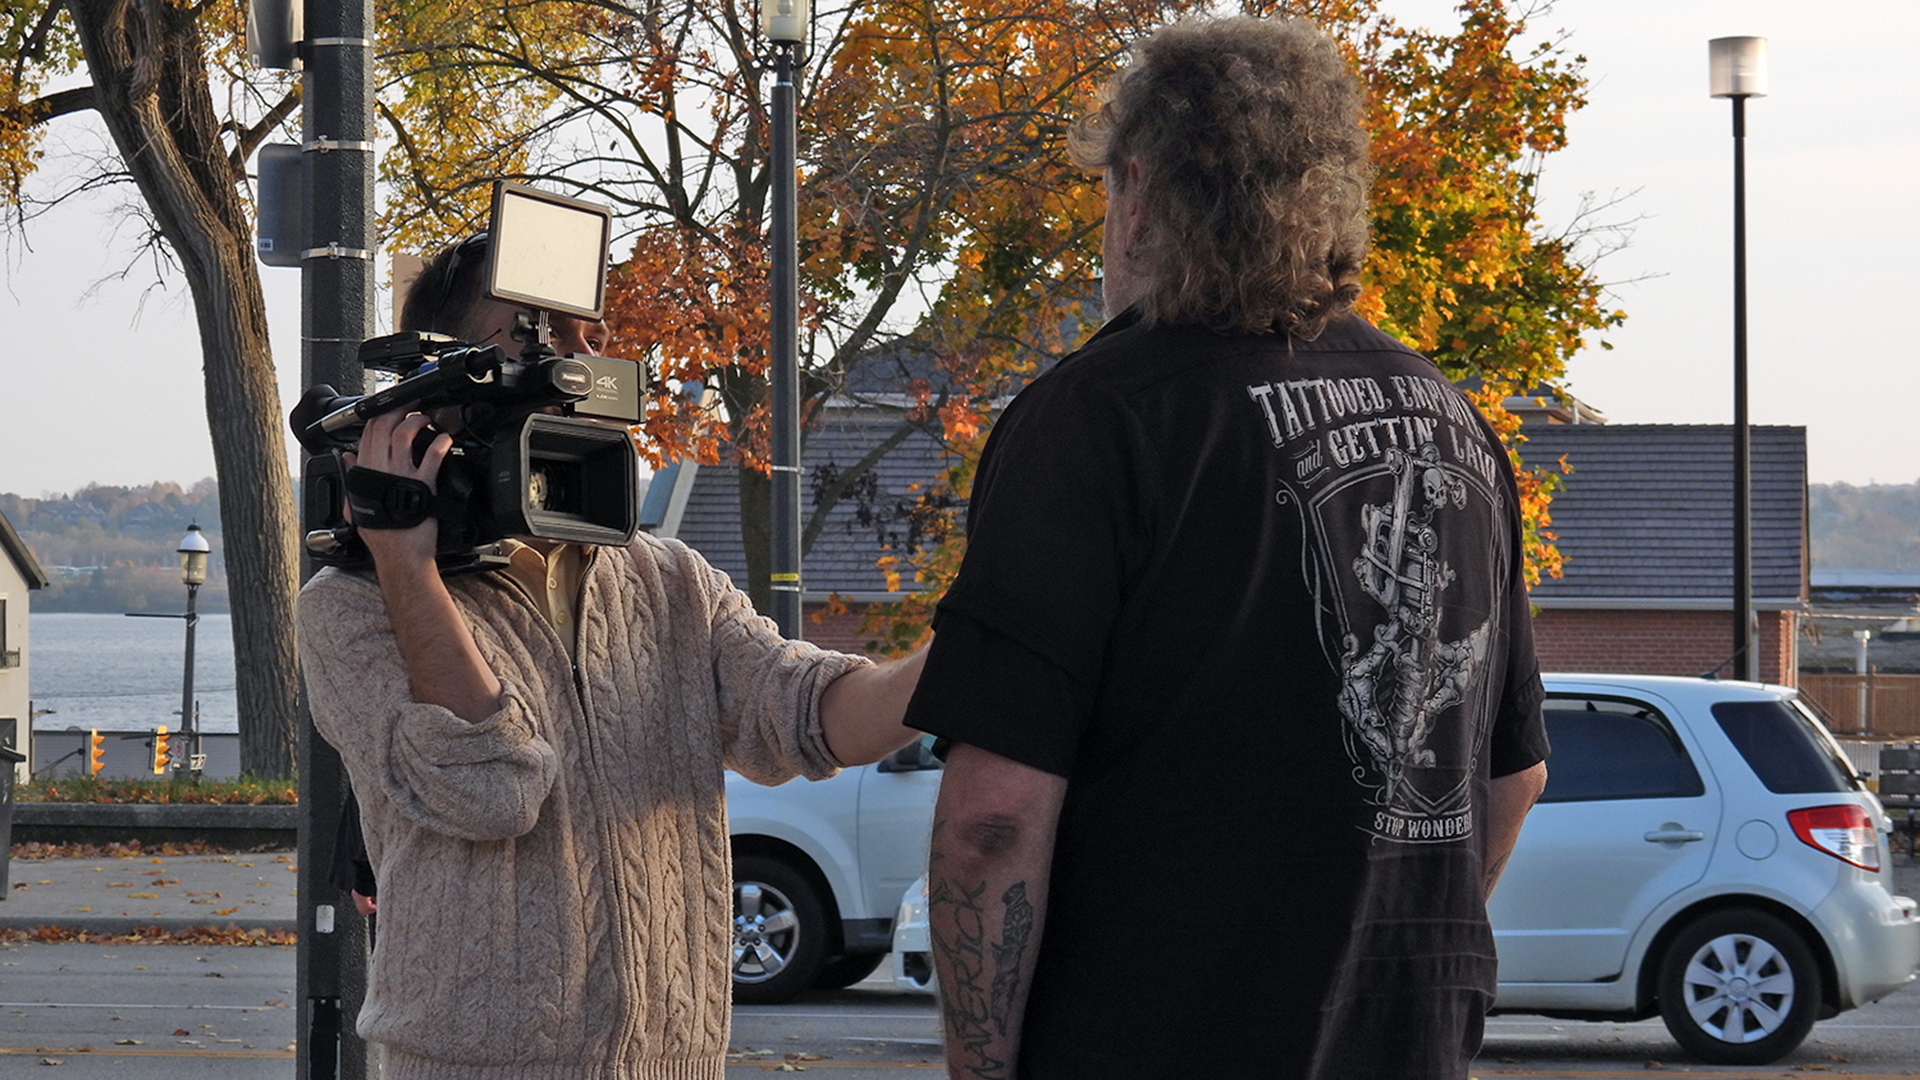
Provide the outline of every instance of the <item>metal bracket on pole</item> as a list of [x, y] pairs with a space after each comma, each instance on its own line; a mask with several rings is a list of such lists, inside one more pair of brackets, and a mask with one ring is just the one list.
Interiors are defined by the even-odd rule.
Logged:
[[302, 143], [301, 149], [305, 152], [353, 151], [372, 154], [376, 151], [373, 142], [360, 140], [335, 140], [323, 138]]
[[[327, 258], [332, 259], [348, 258], [372, 261], [375, 257], [374, 252], [364, 249], [342, 247], [335, 241], [324, 247], [306, 249], [301, 252], [301, 259]], [[339, 339], [308, 339], [312, 340], [341, 340]]]
[[328, 37], [308, 38], [303, 45], [308, 48], [321, 47], [350, 47], [372, 49], [373, 43], [370, 39], [362, 37]]

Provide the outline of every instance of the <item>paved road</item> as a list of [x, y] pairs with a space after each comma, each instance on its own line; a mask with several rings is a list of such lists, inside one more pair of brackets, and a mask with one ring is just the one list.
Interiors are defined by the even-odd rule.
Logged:
[[[1819, 1024], [1799, 1050], [1784, 1061], [1761, 1069], [1704, 1066], [1683, 1055], [1657, 1019], [1631, 1024], [1571, 1022], [1527, 1016], [1501, 1016], [1490, 1019], [1485, 1047], [1472, 1072], [1477, 1077], [1520, 1077], [1538, 1080], [1599, 1080], [1656, 1075], [1732, 1078], [1795, 1077], [1824, 1074], [1867, 1080], [1920, 1077], [1920, 988], [1911, 986], [1885, 1000]], [[938, 1073], [937, 1018], [930, 998], [893, 993], [875, 979], [851, 990], [810, 995], [790, 1005], [736, 1009], [733, 1045], [757, 1053], [728, 1072], [746, 1074], [748, 1061], [762, 1061], [752, 1071], [772, 1069], [789, 1054], [821, 1055], [825, 1060], [800, 1060], [818, 1080], [851, 1080], [884, 1077], [898, 1080]], [[1247, 1033], [1248, 1075], [1258, 1075], [1261, 1043], [1257, 1032]]]
[[[0, 945], [0, 1078], [191, 1080], [285, 1080], [294, 1074], [290, 1046], [295, 1034], [294, 953], [289, 947], [104, 946], [29, 944]], [[1563, 1022], [1529, 1017], [1497, 1017], [1490, 1021], [1486, 1051], [1474, 1067], [1475, 1076], [1594, 1080], [1661, 1075], [1729, 1078], [1800, 1077], [1818, 1073], [1867, 1079], [1920, 1076], [1920, 991], [1911, 987], [1884, 1001], [1816, 1026], [1812, 1038], [1791, 1058], [1768, 1068], [1731, 1069], [1697, 1065], [1683, 1057], [1656, 1021], [1628, 1025]], [[877, 978], [847, 991], [813, 994], [789, 1005], [736, 1010], [729, 1080], [802, 1069], [817, 1080], [918, 1080], [939, 1074], [935, 1006], [928, 997], [895, 993]], [[1258, 1033], [1248, 1033], [1248, 1071], [1257, 1074], [1261, 1054]]]
[[0, 945], [0, 1077], [30, 1076], [66, 1080], [191, 1077], [209, 1080], [291, 1076], [295, 1027], [294, 950], [290, 947], [101, 946], [33, 944]]

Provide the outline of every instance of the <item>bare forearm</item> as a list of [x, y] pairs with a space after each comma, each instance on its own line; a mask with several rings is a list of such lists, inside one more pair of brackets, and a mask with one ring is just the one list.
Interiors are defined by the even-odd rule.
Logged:
[[850, 766], [875, 761], [917, 738], [919, 733], [901, 724], [926, 658], [925, 646], [906, 657], [873, 666], [851, 669], [831, 683], [821, 698], [821, 724], [830, 750], [841, 764]]
[[1484, 881], [1486, 896], [1491, 896], [1507, 861], [1517, 842], [1524, 819], [1545, 787], [1548, 767], [1542, 762], [1520, 772], [1493, 779], [1490, 784], [1488, 814], [1488, 842]]
[[[361, 528], [361, 537], [373, 559], [399, 652], [407, 665], [411, 695], [416, 702], [444, 707], [466, 721], [477, 723], [496, 712], [503, 687], [480, 654], [471, 632], [454, 603], [436, 566], [437, 523], [431, 519], [407, 528]], [[349, 455], [349, 464], [431, 485], [452, 441], [444, 434], [434, 435], [424, 453], [415, 453], [415, 444], [429, 428], [428, 418], [418, 413], [401, 416], [388, 412], [368, 422], [357, 455]]]
[[498, 709], [503, 686], [481, 656], [471, 632], [429, 559], [424, 567], [391, 565], [382, 568], [381, 585], [399, 650], [408, 670], [411, 695], [416, 702], [442, 706], [470, 723], [484, 720]]
[[[941, 997], [948, 1072], [951, 1077], [1007, 1079], [1015, 1075], [1024, 1012], [1043, 930], [1054, 837], [1065, 781], [965, 746], [955, 747], [936, 814], [930, 853], [928, 906], [931, 940]], [[968, 769], [983, 759], [998, 773]], [[948, 789], [954, 765], [960, 765], [960, 782]], [[1011, 765], [1018, 784], [1003, 783]]]

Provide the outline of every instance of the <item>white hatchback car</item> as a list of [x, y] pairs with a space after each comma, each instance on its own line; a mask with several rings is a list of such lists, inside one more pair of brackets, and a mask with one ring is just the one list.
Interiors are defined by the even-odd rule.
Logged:
[[731, 772], [725, 777], [733, 867], [734, 925], [731, 969], [735, 1001], [772, 1005], [809, 989], [836, 989], [857, 983], [881, 965], [892, 942], [892, 917], [902, 888], [925, 869], [929, 828], [941, 773], [927, 737], [876, 763], [848, 769], [823, 782], [796, 780], [774, 787], [759, 786]]
[[[1882, 840], [1892, 824], [1824, 728], [1790, 688], [1657, 676], [1554, 675], [1546, 677], [1546, 720], [1553, 749], [1546, 792], [1528, 819], [1489, 909], [1500, 957], [1497, 1011], [1597, 1020], [1639, 1019], [1658, 1014], [1683, 1049], [1710, 1063], [1755, 1065], [1775, 1061], [1797, 1048], [1815, 1022], [1878, 999], [1911, 982], [1920, 963], [1920, 924], [1914, 900], [1896, 895]], [[932, 988], [923, 881], [909, 888], [895, 922], [893, 973], [896, 985], [912, 991]]]

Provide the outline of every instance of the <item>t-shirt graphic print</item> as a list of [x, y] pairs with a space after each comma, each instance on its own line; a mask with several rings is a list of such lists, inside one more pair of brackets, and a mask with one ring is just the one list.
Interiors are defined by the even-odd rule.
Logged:
[[1298, 514], [1305, 587], [1313, 597], [1322, 652], [1341, 680], [1337, 700], [1352, 782], [1375, 811], [1361, 826], [1382, 841], [1408, 844], [1445, 843], [1473, 835], [1472, 789], [1497, 698], [1483, 692], [1500, 630], [1494, 592], [1513, 551], [1503, 524], [1511, 511], [1502, 471], [1486, 444], [1485, 427], [1460, 394], [1436, 379], [1399, 374], [1259, 383], [1246, 388], [1285, 466], [1274, 499], [1281, 512]]

